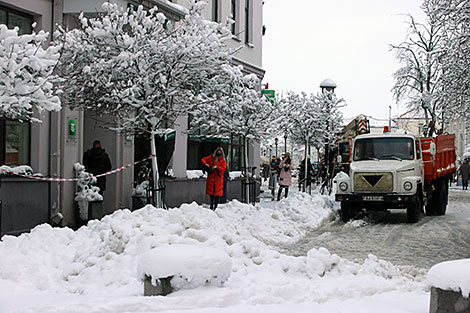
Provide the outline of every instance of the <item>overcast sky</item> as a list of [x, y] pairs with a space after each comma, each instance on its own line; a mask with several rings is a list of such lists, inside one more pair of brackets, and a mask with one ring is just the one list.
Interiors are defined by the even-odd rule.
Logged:
[[419, 7], [421, 0], [331, 0], [327, 1], [307, 0], [264, 0], [263, 22], [267, 29], [266, 34], [263, 38], [263, 68], [267, 71], [263, 83], [269, 82], [269, 89], [275, 89], [277, 93], [289, 90], [299, 92], [316, 93], [320, 91], [319, 85], [325, 78], [332, 78], [337, 84], [336, 94], [349, 104], [343, 110], [344, 117], [349, 118], [362, 113], [378, 118], [388, 118], [390, 105], [392, 105], [392, 116], [404, 111], [395, 104], [390, 90], [394, 84], [393, 73], [399, 66], [389, 48], [390, 44], [397, 44], [404, 40], [407, 32], [404, 14], [409, 13], [422, 20], [424, 15]]

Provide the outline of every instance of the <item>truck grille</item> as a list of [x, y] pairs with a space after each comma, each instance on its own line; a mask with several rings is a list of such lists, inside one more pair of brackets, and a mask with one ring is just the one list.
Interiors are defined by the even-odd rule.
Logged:
[[392, 173], [379, 173], [370, 172], [366, 173], [354, 173], [354, 188], [355, 192], [393, 192], [393, 178]]

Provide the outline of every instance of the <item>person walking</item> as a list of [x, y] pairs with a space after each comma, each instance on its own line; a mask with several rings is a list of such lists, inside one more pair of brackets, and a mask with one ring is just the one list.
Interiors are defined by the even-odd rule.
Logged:
[[468, 188], [468, 183], [470, 172], [469, 160], [468, 159], [464, 159], [464, 160], [460, 166], [459, 169], [459, 173], [462, 180], [462, 186], [463, 190], [467, 190]]
[[272, 200], [274, 200], [275, 195], [276, 185], [278, 174], [277, 176], [279, 164], [275, 156], [272, 156], [272, 158], [269, 165], [269, 188], [271, 191]]
[[292, 171], [293, 167], [289, 152], [286, 152], [284, 156], [279, 165], [280, 170], [279, 173], [279, 189], [277, 199], [279, 201], [281, 197], [281, 195], [282, 189], [285, 189], [285, 196], [287, 199], [288, 191], [288, 190], [292, 183]]
[[227, 166], [224, 151], [222, 147], [218, 147], [211, 155], [204, 157], [201, 161], [203, 168], [207, 173], [206, 194], [210, 196], [210, 210], [216, 210], [220, 199], [223, 195], [223, 187], [224, 173]]
[[[85, 152], [83, 156], [83, 164], [85, 167], [86, 171], [96, 176], [97, 175], [105, 173], [111, 170], [112, 166], [108, 155], [105, 150], [101, 146], [100, 140], [95, 140], [93, 143], [93, 147]], [[97, 178], [96, 186], [100, 188], [99, 192], [102, 196], [106, 188], [106, 176], [102, 176]]]

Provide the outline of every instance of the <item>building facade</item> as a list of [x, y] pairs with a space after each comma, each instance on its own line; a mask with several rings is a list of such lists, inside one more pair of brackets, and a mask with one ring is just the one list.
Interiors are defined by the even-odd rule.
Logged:
[[[82, 162], [83, 153], [92, 146], [93, 140], [100, 140], [110, 157], [113, 169], [137, 161], [143, 152], [140, 148], [142, 142], [137, 138], [126, 136], [103, 128], [108, 117], [99, 117], [90, 112], [75, 111], [70, 109], [65, 105], [59, 113], [42, 113], [42, 123], [27, 124], [8, 120], [0, 120], [0, 160], [2, 164], [14, 166], [27, 164], [31, 166], [36, 174], [41, 172], [44, 176], [58, 178], [73, 178], [75, 175], [73, 167], [75, 163]], [[193, 138], [186, 134], [189, 116], [181, 116], [172, 127], [174, 131], [174, 149], [168, 161], [168, 166], [173, 176], [167, 178], [168, 183], [167, 196], [172, 207], [189, 200], [181, 194], [194, 195], [196, 202], [205, 202], [201, 181], [192, 181], [187, 178], [187, 170], [198, 169], [200, 158], [219, 145], [223, 145], [229, 155], [230, 170], [234, 171], [243, 169], [242, 156], [243, 141], [238, 138], [222, 138], [217, 142], [200, 136]], [[203, 13], [206, 19], [224, 23], [232, 15], [234, 23], [229, 25], [235, 37], [228, 43], [230, 47], [241, 47], [233, 62], [243, 66], [244, 73], [255, 73], [261, 80], [265, 74], [262, 68], [262, 0], [210, 0]], [[95, 15], [102, 10], [100, 0], [0, 0], [0, 23], [6, 24], [10, 27], [18, 26], [23, 34], [31, 31], [31, 23], [36, 22], [36, 29], [42, 29], [52, 33], [57, 24], [70, 28], [76, 27], [78, 14]], [[107, 176], [107, 188], [104, 194], [104, 213], [108, 214], [117, 209], [129, 208], [133, 205], [131, 197], [137, 174], [132, 168]], [[48, 203], [49, 217], [62, 213], [62, 225], [76, 226], [76, 210], [74, 200], [76, 189], [75, 182], [50, 182], [48, 188]], [[184, 16], [184, 6], [188, 5], [186, 0], [136, 0], [112, 0], [123, 8], [141, 5], [148, 8], [156, 6], [171, 19], [178, 19]], [[259, 143], [251, 142], [249, 149], [249, 167], [259, 166]], [[4, 210], [3, 222], [9, 219]]]

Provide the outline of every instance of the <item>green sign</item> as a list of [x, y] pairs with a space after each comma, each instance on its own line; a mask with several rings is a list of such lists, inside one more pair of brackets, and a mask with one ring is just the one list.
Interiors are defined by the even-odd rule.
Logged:
[[272, 103], [274, 103], [275, 94], [275, 90], [263, 89], [261, 91], [261, 95], [265, 96], [267, 100], [271, 102]]
[[68, 133], [69, 136], [71, 137], [75, 137], [76, 135], [77, 127], [76, 120], [69, 120]]

